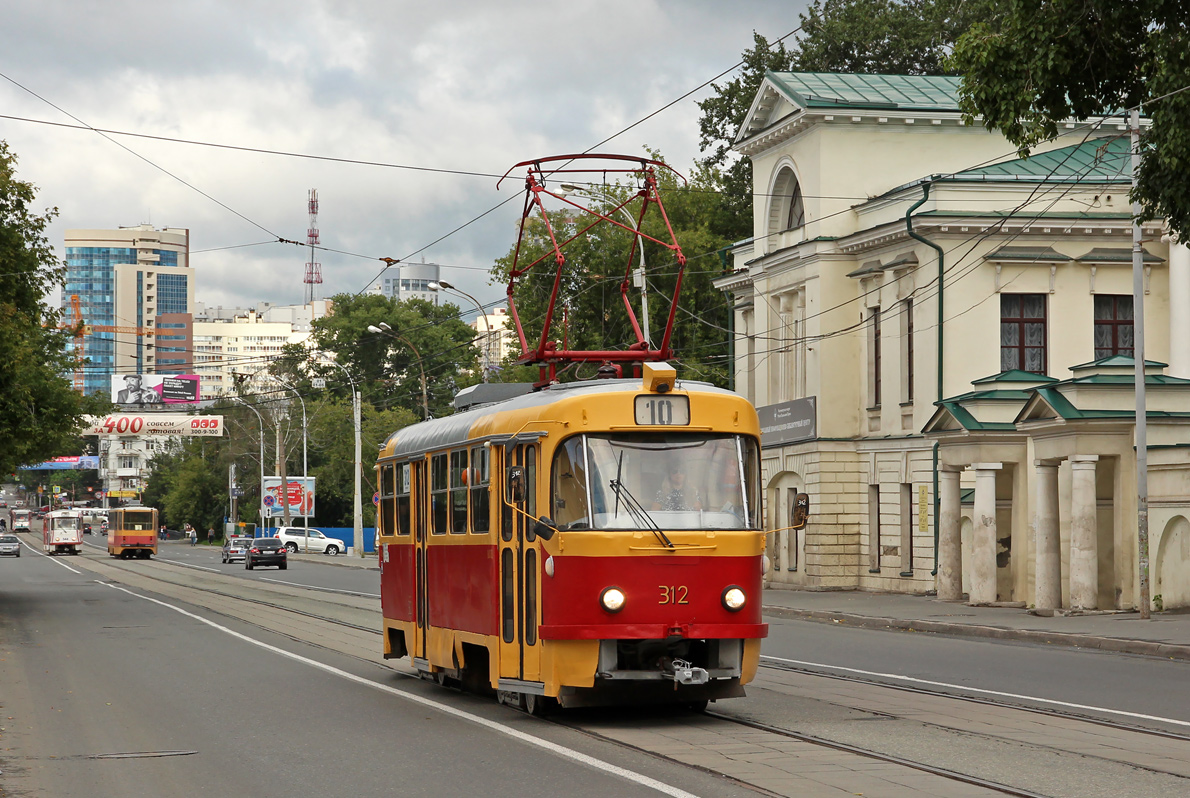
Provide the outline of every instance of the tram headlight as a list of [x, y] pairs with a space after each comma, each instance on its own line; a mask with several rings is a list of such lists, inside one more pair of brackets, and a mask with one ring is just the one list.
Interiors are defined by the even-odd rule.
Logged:
[[771, 558], [766, 554], [762, 556], [762, 565], [761, 569], [762, 575], [767, 575], [771, 569]]
[[615, 613], [620, 611], [624, 606], [626, 601], [626, 597], [623, 591], [616, 587], [607, 587], [600, 593], [600, 603], [603, 608], [609, 612]]
[[728, 610], [734, 612], [738, 611], [744, 607], [746, 603], [746, 595], [743, 589], [738, 586], [733, 585], [725, 589], [721, 597], [721, 601], [724, 607]]
[[544, 569], [547, 576], [552, 577], [554, 576], [554, 560], [552, 556], [548, 556], [545, 561], [544, 565]]

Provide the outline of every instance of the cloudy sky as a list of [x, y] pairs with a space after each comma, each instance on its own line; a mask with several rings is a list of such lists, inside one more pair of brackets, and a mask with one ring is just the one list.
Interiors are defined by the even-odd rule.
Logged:
[[[797, 28], [802, 0], [605, 0], [601, 2], [407, 2], [403, 0], [204, 0], [141, 2], [130, 0], [0, 0], [0, 135], [19, 157], [18, 175], [39, 186], [38, 205], [60, 209], [50, 239], [60, 251], [66, 228], [110, 228], [140, 224], [190, 228], [198, 299], [212, 305], [302, 302], [306, 249], [272, 243], [277, 237], [305, 241], [307, 191], [317, 187], [321, 203], [318, 222], [323, 246], [353, 254], [319, 252], [324, 280], [318, 296], [363, 290], [376, 276], [385, 257], [442, 263], [442, 276], [488, 303], [504, 293], [487, 281], [490, 264], [514, 244], [519, 198], [457, 233], [450, 232], [521, 191], [523, 180], [507, 181], [498, 192], [495, 178], [516, 162], [545, 155], [581, 152], [647, 116], [736, 64], [757, 31], [772, 41]], [[705, 88], [600, 147], [600, 151], [640, 155], [645, 147], [657, 148], [682, 172], [699, 156], [696, 101], [712, 93]], [[218, 144], [371, 162], [388, 166], [332, 162], [113, 135], [17, 120], [12, 117]], [[476, 177], [427, 170], [474, 172]]]

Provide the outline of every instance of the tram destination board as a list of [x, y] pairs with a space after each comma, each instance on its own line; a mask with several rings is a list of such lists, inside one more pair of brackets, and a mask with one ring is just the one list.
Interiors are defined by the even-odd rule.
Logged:
[[635, 424], [642, 425], [675, 426], [687, 426], [690, 422], [690, 416], [689, 397], [680, 395], [671, 396], [661, 395], [641, 395], [634, 398]]
[[205, 437], [222, 437], [224, 427], [222, 415], [195, 416], [181, 413], [115, 413], [104, 416], [91, 416], [86, 418], [86, 425], [82, 434], [91, 435], [164, 436]]

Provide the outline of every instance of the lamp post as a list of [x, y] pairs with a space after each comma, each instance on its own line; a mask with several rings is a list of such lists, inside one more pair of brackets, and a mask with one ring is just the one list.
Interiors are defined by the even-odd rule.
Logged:
[[[303, 456], [302, 505], [305, 510], [303, 517], [303, 525], [306, 537], [304, 553], [308, 553], [308, 545], [309, 535], [308, 531], [309, 509], [306, 505], [306, 498], [305, 493], [308, 483], [307, 434], [307, 415], [303, 397], [295, 387], [278, 378], [274, 377], [278, 383], [294, 393], [301, 404], [302, 410]], [[286, 496], [285, 500], [288, 504], [288, 486], [282, 486]]]
[[354, 486], [353, 519], [354, 524], [353, 543], [357, 556], [362, 558], [364, 554], [363, 545], [361, 489], [362, 469], [361, 460], [362, 456], [361, 447], [361, 413], [360, 404], [361, 398], [355, 382], [346, 368], [335, 360], [331, 354], [324, 352], [319, 354], [328, 362], [342, 370], [352, 386], [353, 402], [354, 442]]
[[257, 415], [260, 426], [260, 446], [259, 463], [260, 467], [259, 480], [260, 520], [262, 527], [264, 524], [264, 425], [262, 415], [251, 405], [238, 396], [233, 396], [232, 399], [251, 410]]
[[426, 377], [423, 362], [418, 349], [410, 340], [395, 331], [385, 322], [380, 322], [379, 326], [370, 324], [367, 329], [374, 334], [386, 335], [402, 342], [412, 349], [418, 364], [420, 375], [420, 381], [424, 419], [430, 419], [430, 414], [428, 403], [428, 394]]
[[445, 289], [461, 295], [470, 300], [476, 307], [480, 316], [484, 321], [485, 330], [484, 349], [481, 372], [481, 378], [483, 382], [487, 382], [489, 378], [489, 369], [491, 365], [491, 327], [486, 312], [478, 301], [471, 295], [443, 280], [428, 283], [430, 290]]
[[[641, 290], [642, 312], [642, 333], [646, 343], [650, 342], [650, 330], [647, 300], [647, 285], [645, 277], [645, 250], [643, 237], [638, 226], [638, 221], [624, 206], [617, 209], [628, 219], [637, 238], [640, 252], [640, 264], [634, 275], [634, 284]], [[569, 184], [562, 184], [560, 193], [564, 194], [577, 193], [587, 197], [601, 200], [616, 205], [620, 204], [613, 198], [593, 190]]]

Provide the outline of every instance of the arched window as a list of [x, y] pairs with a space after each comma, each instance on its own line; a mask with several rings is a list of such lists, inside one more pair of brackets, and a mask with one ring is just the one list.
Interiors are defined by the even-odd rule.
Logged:
[[802, 227], [805, 223], [805, 212], [801, 188], [794, 171], [788, 167], [782, 167], [773, 185], [772, 195], [770, 199], [770, 212], [769, 233], [777, 233]]

